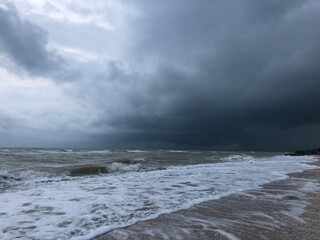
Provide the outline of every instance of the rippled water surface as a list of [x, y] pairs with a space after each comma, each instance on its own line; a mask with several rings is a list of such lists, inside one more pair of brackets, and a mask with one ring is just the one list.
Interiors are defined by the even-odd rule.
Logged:
[[140, 220], [154, 218], [161, 214], [191, 207], [192, 205], [245, 190], [252, 189], [274, 180], [286, 178], [287, 173], [304, 170], [312, 167], [306, 163], [314, 160], [310, 157], [292, 157], [284, 156], [278, 153], [232, 152], [197, 151], [165, 151], [117, 150], [35, 149], [0, 149], [0, 201], [5, 207], [0, 210], [0, 239], [14, 239], [23, 237], [27, 239], [87, 239], [96, 235], [115, 228], [132, 224]]

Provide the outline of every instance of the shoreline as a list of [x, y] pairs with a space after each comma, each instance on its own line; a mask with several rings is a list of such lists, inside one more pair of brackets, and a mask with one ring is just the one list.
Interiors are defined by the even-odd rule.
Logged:
[[[112, 230], [93, 239], [94, 240], [119, 239], [228, 239], [232, 240], [243, 239], [306, 239], [315, 240], [319, 238], [320, 232], [320, 169], [316, 168], [297, 173], [291, 173], [288, 178], [272, 182], [264, 185], [260, 188], [237, 193], [215, 200], [205, 202], [195, 205], [190, 208], [167, 214], [162, 215], [155, 219], [138, 222], [127, 227]], [[320, 166], [319, 156], [317, 161], [310, 164]]]

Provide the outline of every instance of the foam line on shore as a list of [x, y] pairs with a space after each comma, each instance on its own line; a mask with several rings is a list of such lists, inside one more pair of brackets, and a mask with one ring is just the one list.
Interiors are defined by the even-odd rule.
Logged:
[[[157, 219], [141, 222], [124, 229], [116, 229], [108, 233], [97, 238], [96, 240], [115, 239], [133, 239], [137, 238], [150, 239], [162, 239], [158, 232], [165, 232], [170, 239], [208, 239], [212, 240], [224, 237], [228, 239], [246, 239], [250, 240], [259, 239], [302, 239], [317, 240], [320, 233], [320, 208], [319, 204], [320, 198], [320, 169], [316, 168], [297, 173], [290, 174], [289, 178], [265, 184], [261, 189], [255, 190], [255, 189], [235, 194], [216, 200], [208, 201], [192, 207], [192, 208], [161, 216]], [[127, 238], [118, 238], [125, 235], [130, 236]]]

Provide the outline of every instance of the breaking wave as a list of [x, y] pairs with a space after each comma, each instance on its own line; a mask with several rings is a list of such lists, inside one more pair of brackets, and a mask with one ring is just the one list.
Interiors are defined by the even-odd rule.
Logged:
[[[237, 192], [255, 188], [272, 181], [286, 178], [288, 173], [316, 167], [306, 164], [315, 160], [310, 157], [292, 157], [278, 156], [271, 158], [263, 158], [252, 162], [246, 161], [232, 161], [208, 164], [201, 164], [169, 167], [163, 171], [141, 171], [143, 164], [129, 164], [118, 162], [113, 162], [108, 165], [86, 165], [70, 168], [85, 172], [90, 172], [113, 171], [118, 174], [95, 175], [88, 177], [76, 177], [66, 176], [59, 179], [67, 182], [55, 182], [53, 178], [44, 184], [32, 185], [12, 191], [2, 192], [1, 201], [7, 206], [1, 209], [0, 220], [0, 229], [6, 230], [0, 233], [1, 239], [16, 239], [26, 236], [36, 239], [90, 239], [100, 233], [105, 232], [120, 226], [129, 225], [142, 220], [154, 218], [162, 214], [184, 209], [205, 201], [220, 198]], [[0, 175], [9, 177], [11, 173], [9, 169], [4, 168]], [[28, 178], [41, 173], [29, 172]], [[41, 179], [48, 179], [49, 173]], [[39, 174], [38, 180], [42, 178]], [[13, 202], [12, 199], [19, 199]]]
[[236, 161], [253, 161], [258, 159], [256, 158], [248, 155], [242, 154], [236, 154], [228, 156], [222, 158], [223, 161], [233, 161], [231, 162]]
[[138, 150], [125, 150], [129, 153], [145, 153], [148, 151]]

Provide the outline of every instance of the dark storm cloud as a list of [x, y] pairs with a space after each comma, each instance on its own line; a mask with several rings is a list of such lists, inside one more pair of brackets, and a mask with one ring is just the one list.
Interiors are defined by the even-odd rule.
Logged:
[[[151, 62], [157, 66], [152, 74], [132, 74], [130, 82], [127, 75], [123, 77], [131, 88], [123, 93], [130, 104], [129, 110], [120, 109], [125, 113], [113, 116], [111, 122], [114, 126], [131, 133], [124, 137], [132, 142], [147, 141], [171, 142], [182, 146], [195, 147], [213, 146], [222, 148], [228, 146], [244, 149], [287, 149], [299, 146], [298, 141], [278, 142], [272, 138], [284, 139], [288, 136], [300, 137], [314, 144], [319, 144], [320, 138], [319, 127], [313, 127], [314, 131], [310, 131], [310, 126], [320, 126], [320, 113], [317, 109], [320, 103], [320, 29], [320, 7], [317, 1], [310, 0], [260, 1], [249, 0], [243, 1], [183, 1], [176, 0], [169, 3], [161, 1], [135, 1], [141, 15], [131, 23], [131, 36], [134, 47], [131, 57], [141, 64]], [[309, 135], [300, 133], [303, 128], [309, 128]], [[118, 72], [117, 78], [122, 79]]]
[[33, 75], [48, 76], [52, 76], [56, 78], [67, 79], [77, 76], [77, 72], [67, 69], [67, 64], [63, 58], [55, 51], [49, 47], [47, 33], [41, 29], [41, 28], [27, 20], [21, 18], [17, 10], [13, 5], [6, 1], [4, 3], [4, 7], [0, 7], [0, 52], [4, 52], [18, 67], [23, 69]]
[[[52, 134], [49, 144], [56, 142], [68, 135], [70, 141], [77, 145], [76, 138], [84, 145], [107, 147], [193, 148], [283, 150], [308, 147], [318, 147], [320, 140], [320, 113], [317, 109], [320, 103], [320, 27], [320, 5], [318, 0], [268, 0], [264, 1], [250, 0], [209, 0], [195, 1], [191, 0], [151, 1], [133, 0], [124, 4], [133, 11], [123, 17], [123, 21], [112, 30], [97, 28], [97, 25], [55, 22], [56, 18], [50, 18], [44, 27], [51, 33], [57, 44], [66, 48], [59, 53], [50, 46], [47, 33], [34, 24], [21, 17], [15, 8], [6, 1], [4, 7], [0, 7], [0, 54], [8, 57], [18, 70], [22, 69], [33, 75], [42, 76], [52, 79], [79, 79], [75, 82], [59, 86], [62, 94], [52, 99], [61, 100], [50, 116], [58, 116], [52, 122], [52, 132], [59, 128], [65, 135]], [[10, 119], [0, 116], [0, 132], [10, 132]], [[104, 20], [100, 12], [91, 19]], [[76, 11], [83, 17], [89, 12], [83, 11]], [[81, 78], [76, 77], [79, 72], [71, 69], [81, 69]], [[77, 126], [68, 132], [68, 124]]]

